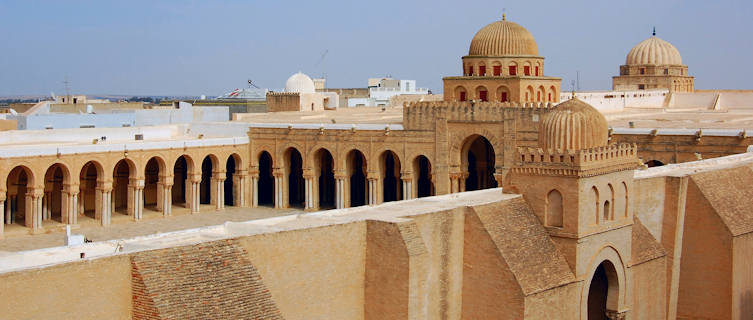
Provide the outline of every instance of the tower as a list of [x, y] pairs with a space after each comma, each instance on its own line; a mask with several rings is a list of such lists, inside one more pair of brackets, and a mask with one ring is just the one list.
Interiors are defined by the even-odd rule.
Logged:
[[[633, 188], [633, 171], [639, 164], [636, 145], [626, 144], [609, 144], [609, 131], [605, 117], [591, 106], [575, 98], [557, 106], [545, 116], [539, 129], [539, 148], [518, 148], [516, 163], [509, 173], [503, 189], [507, 192], [522, 194], [563, 254], [576, 277], [583, 282], [581, 301], [591, 300], [590, 285], [597, 274], [604, 273], [608, 279], [609, 294], [605, 297], [606, 312], [619, 319], [629, 308], [630, 302], [624, 299], [631, 258], [631, 247], [633, 216], [633, 206], [630, 199]], [[586, 313], [591, 312], [588, 302], [580, 308]]]

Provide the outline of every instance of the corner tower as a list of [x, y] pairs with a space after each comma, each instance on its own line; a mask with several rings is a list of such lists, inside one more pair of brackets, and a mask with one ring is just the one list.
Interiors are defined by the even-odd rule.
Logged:
[[[632, 195], [633, 185], [633, 170], [638, 167], [637, 146], [628, 144], [609, 144], [609, 131], [605, 117], [591, 106], [575, 98], [554, 107], [552, 111], [545, 115], [539, 130], [539, 148], [518, 148], [515, 163], [505, 180], [504, 192], [522, 194], [566, 259], [574, 274], [583, 284], [581, 295], [583, 303], [581, 307], [582, 313], [601, 312], [601, 318], [606, 311], [611, 319], [620, 319], [629, 308], [630, 302], [625, 298], [631, 257], [633, 215]], [[594, 311], [588, 303], [592, 296], [591, 284], [601, 271], [606, 270], [610, 291], [606, 298], [606, 310]]]
[[529, 31], [518, 24], [507, 20], [503, 14], [502, 20], [489, 24], [477, 32], [471, 42], [468, 55], [462, 58], [462, 64], [463, 76], [449, 77], [443, 78], [444, 84], [444, 101], [490, 101], [519, 103], [534, 102], [559, 102], [561, 78], [544, 76], [544, 57], [539, 56], [537, 43]]
[[679, 50], [670, 43], [657, 37], [654, 29], [652, 36], [633, 47], [627, 55], [625, 65], [620, 66], [620, 75], [613, 77], [613, 90], [626, 91], [654, 89], [667, 89], [674, 92], [694, 92], [694, 77], [688, 75], [688, 66], [683, 64]]

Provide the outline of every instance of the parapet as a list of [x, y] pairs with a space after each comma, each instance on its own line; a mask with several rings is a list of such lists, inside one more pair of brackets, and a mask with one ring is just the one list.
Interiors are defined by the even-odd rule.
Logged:
[[408, 129], [430, 129], [425, 126], [433, 125], [437, 118], [441, 118], [451, 121], [488, 122], [499, 122], [505, 119], [504, 114], [509, 112], [522, 113], [540, 113], [545, 112], [554, 107], [554, 104], [550, 102], [530, 102], [521, 104], [510, 102], [477, 102], [467, 101], [463, 102], [451, 101], [423, 101], [421, 102], [412, 102], [404, 104], [403, 113], [403, 119], [404, 123]]
[[516, 155], [516, 165], [511, 170], [518, 173], [530, 173], [544, 175], [571, 176], [576, 177], [586, 177], [626, 170], [633, 170], [640, 165], [637, 155], [637, 145], [624, 143], [600, 147], [578, 150], [558, 150], [524, 147], [518, 147]]

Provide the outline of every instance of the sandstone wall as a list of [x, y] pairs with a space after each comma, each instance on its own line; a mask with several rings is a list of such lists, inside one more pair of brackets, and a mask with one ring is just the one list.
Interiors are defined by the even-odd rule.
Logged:
[[719, 217], [700, 191], [698, 187], [692, 180], [688, 184], [686, 211], [684, 227], [684, 240], [682, 244], [682, 257], [678, 295], [677, 319], [694, 319], [698, 318], [717, 319], [731, 319], [732, 291], [731, 275], [732, 271], [732, 241], [731, 236]]
[[245, 248], [278, 306], [284, 319], [290, 320], [301, 319], [364, 319], [364, 293], [366, 234], [366, 222], [353, 223], [258, 235], [239, 239], [239, 243]]
[[37, 269], [9, 273], [0, 275], [0, 302], [1, 318], [10, 319], [131, 319], [132, 298], [131, 293], [131, 264], [128, 256], [116, 256], [107, 258], [77, 262]]
[[632, 319], [666, 319], [666, 281], [666, 259], [662, 257], [631, 267], [633, 287], [632, 306], [631, 315]]

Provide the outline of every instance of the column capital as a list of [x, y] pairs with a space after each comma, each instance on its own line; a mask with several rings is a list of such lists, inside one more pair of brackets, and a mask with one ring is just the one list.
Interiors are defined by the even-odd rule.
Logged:
[[112, 181], [103, 181], [101, 182], [97, 182], [95, 189], [95, 190], [108, 192], [111, 191], [112, 191], [113, 187]]
[[200, 173], [198, 174], [192, 174], [187, 176], [187, 180], [188, 180], [192, 183], [200, 183], [202, 179], [202, 177]]
[[29, 195], [35, 198], [37, 198], [42, 197], [44, 193], [44, 189], [42, 188], [37, 187], [33, 187], [31, 188], [27, 188], [26, 196], [27, 195]]
[[248, 170], [236, 170], [236, 173], [235, 171], [234, 176], [243, 177], [248, 177], [249, 175], [249, 174]]
[[401, 175], [400, 179], [404, 181], [409, 181], [413, 180], [413, 173], [411, 172], [403, 172], [405, 173], [401, 173]]
[[622, 312], [613, 311], [609, 310], [606, 310], [605, 314], [608, 319], [613, 320], [624, 320], [626, 317], [626, 313], [628, 313], [624, 311]]
[[130, 179], [129, 180], [129, 187], [140, 189], [144, 189], [143, 188], [145, 184], [145, 180], [141, 178], [132, 178]]

